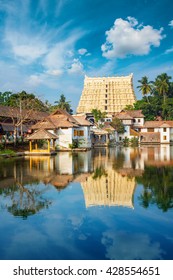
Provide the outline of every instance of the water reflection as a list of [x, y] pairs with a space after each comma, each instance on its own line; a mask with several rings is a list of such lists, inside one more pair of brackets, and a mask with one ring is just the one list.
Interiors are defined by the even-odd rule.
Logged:
[[50, 190], [50, 186], [54, 186], [58, 192], [67, 187], [72, 182], [79, 182], [82, 189], [86, 208], [93, 206], [121, 206], [134, 208], [134, 195], [137, 184], [143, 185], [143, 192], [137, 197], [140, 203], [145, 209], [155, 203], [161, 210], [166, 211], [173, 207], [173, 147], [168, 145], [152, 147], [131, 148], [97, 149], [84, 153], [72, 153], [64, 152], [60, 153], [55, 157], [29, 157], [21, 159], [6, 160], [0, 161], [0, 191], [1, 207], [6, 207], [9, 212], [16, 216], [26, 217], [30, 215], [34, 214], [51, 205], [52, 201], [47, 194]]

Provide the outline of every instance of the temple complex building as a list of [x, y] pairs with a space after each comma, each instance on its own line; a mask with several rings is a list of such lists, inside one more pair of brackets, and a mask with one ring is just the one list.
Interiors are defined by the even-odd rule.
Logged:
[[117, 113], [124, 109], [128, 105], [133, 105], [136, 99], [133, 87], [133, 73], [128, 76], [114, 77], [89, 77], [85, 76], [84, 86], [80, 100], [77, 109], [77, 114], [84, 113], [91, 113], [92, 109], [97, 109], [108, 114], [113, 116]]

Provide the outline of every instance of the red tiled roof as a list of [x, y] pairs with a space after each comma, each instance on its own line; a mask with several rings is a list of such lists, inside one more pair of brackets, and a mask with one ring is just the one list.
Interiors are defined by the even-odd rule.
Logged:
[[82, 115], [73, 115], [73, 117], [80, 125], [91, 126], [93, 125], [87, 120], [86, 121], [86, 116]]
[[35, 132], [31, 135], [27, 137], [28, 140], [32, 140], [47, 139], [57, 139], [57, 136], [53, 134], [46, 130], [42, 129], [39, 130]]
[[173, 127], [173, 121], [146, 121], [143, 127], [150, 128], [165, 127]]
[[127, 114], [134, 118], [144, 118], [144, 116], [142, 112], [142, 110], [128, 110], [124, 112], [127, 112]]
[[130, 130], [130, 135], [133, 136], [139, 136], [139, 133], [133, 129], [131, 127]]
[[141, 143], [159, 143], [160, 141], [160, 133], [158, 132], [142, 132], [141, 131], [140, 136], [142, 136], [141, 139]]
[[[19, 115], [20, 114], [21, 116], [20, 109], [16, 107], [4, 106], [0, 105], [0, 116], [2, 117], [6, 117], [10, 118], [12, 117], [17, 118]], [[49, 113], [38, 111], [30, 110], [23, 109], [22, 112], [23, 117], [26, 117], [26, 119], [31, 120], [40, 120], [49, 115], [47, 114]]]
[[131, 120], [134, 118], [131, 116], [126, 112], [123, 111], [115, 115], [116, 118], [123, 120], [130, 119]]
[[40, 128], [45, 129], [49, 129], [62, 128], [60, 127], [66, 128], [75, 127], [86, 126], [90, 126], [91, 124], [85, 118], [85, 116], [81, 116], [71, 115], [67, 112], [61, 109], [57, 109], [56, 111], [51, 114], [43, 120], [32, 126], [32, 129], [36, 129]]

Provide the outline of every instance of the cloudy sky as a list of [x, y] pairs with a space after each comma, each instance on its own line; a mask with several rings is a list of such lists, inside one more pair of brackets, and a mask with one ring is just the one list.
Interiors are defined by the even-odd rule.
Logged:
[[106, 0], [29, 0], [0, 0], [0, 78], [1, 92], [9, 90], [15, 92], [23, 90], [34, 93], [43, 100], [47, 100], [53, 104], [57, 100], [62, 92], [70, 102], [75, 112], [83, 87], [84, 75], [92, 76], [116, 76], [134, 74], [134, 83], [136, 96], [139, 100], [141, 96], [136, 89], [137, 81], [146, 74], [152, 81], [158, 74], [165, 72], [173, 77], [173, 4], [172, 0]]

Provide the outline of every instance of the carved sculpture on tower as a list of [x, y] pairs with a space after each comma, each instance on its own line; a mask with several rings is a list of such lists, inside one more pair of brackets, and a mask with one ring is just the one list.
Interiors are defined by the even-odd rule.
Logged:
[[91, 113], [92, 109], [97, 109], [108, 114], [113, 116], [117, 113], [124, 109], [128, 105], [133, 105], [136, 101], [136, 99], [133, 87], [133, 73], [128, 76], [114, 77], [89, 77], [85, 76], [84, 86], [80, 100], [77, 109], [77, 113]]

